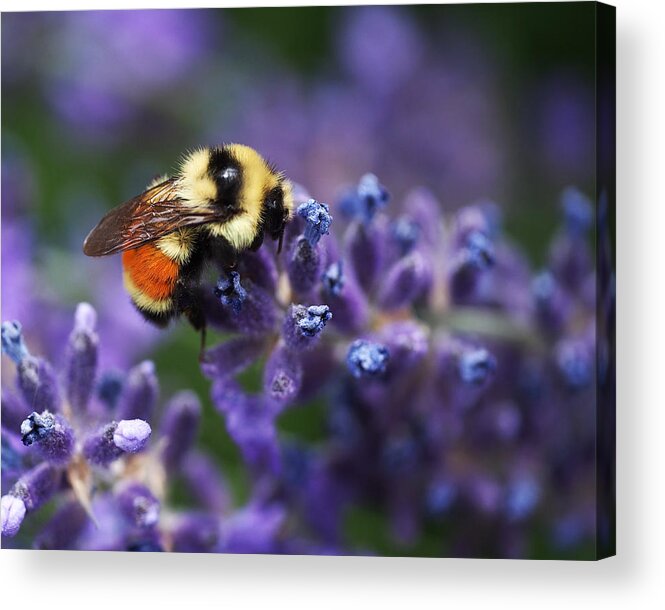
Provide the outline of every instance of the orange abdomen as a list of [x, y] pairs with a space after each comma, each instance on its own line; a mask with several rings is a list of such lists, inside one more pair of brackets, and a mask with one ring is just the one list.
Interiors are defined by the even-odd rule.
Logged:
[[144, 309], [157, 311], [169, 306], [175, 289], [179, 273], [179, 265], [167, 256], [154, 244], [149, 243], [138, 248], [125, 251], [122, 255], [122, 262], [124, 270], [126, 287], [135, 303]]

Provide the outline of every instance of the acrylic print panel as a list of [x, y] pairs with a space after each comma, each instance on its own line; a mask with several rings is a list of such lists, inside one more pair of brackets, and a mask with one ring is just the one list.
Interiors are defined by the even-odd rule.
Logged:
[[595, 559], [614, 553], [614, 9], [594, 3], [21, 13], [2, 15], [2, 544], [5, 548], [137, 551], [578, 559]]

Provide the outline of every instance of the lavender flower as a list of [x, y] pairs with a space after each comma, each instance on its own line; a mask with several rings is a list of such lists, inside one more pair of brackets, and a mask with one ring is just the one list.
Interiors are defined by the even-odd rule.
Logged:
[[[322, 253], [316, 244], [320, 236], [315, 238], [302, 235], [294, 241], [289, 253], [288, 266], [290, 281], [295, 291], [299, 294], [308, 294], [317, 283], [321, 274], [323, 262]], [[309, 232], [309, 225], [305, 232]]]
[[345, 283], [345, 278], [343, 272], [343, 264], [339, 261], [330, 265], [330, 266], [322, 276], [323, 290], [326, 294], [333, 296], [339, 296], [343, 291]]
[[283, 334], [285, 342], [289, 349], [294, 350], [298, 350], [309, 349], [314, 345], [316, 340], [332, 316], [328, 306], [324, 305], [313, 306], [293, 305], [290, 309], [285, 319], [284, 323]]
[[389, 194], [385, 187], [379, 183], [378, 178], [372, 174], [366, 174], [361, 178], [355, 191], [349, 192], [346, 197], [342, 200], [341, 205], [342, 209], [348, 216], [357, 217], [366, 225], [370, 224], [377, 212], [384, 208], [389, 199]]
[[138, 418], [147, 420], [151, 418], [158, 397], [159, 389], [154, 364], [148, 360], [136, 366], [129, 372], [117, 412], [120, 419], [131, 419]]
[[1, 513], [0, 521], [3, 535], [9, 537], [13, 537], [18, 532], [26, 513], [26, 507], [24, 502], [20, 498], [10, 495], [2, 497], [0, 501]]
[[266, 364], [264, 375], [264, 391], [267, 397], [281, 405], [286, 405], [296, 398], [301, 387], [303, 372], [301, 363], [293, 351], [285, 346], [284, 347], [275, 349]]
[[13, 360], [17, 367], [17, 377], [19, 389], [24, 399], [32, 409], [38, 407], [52, 411], [56, 411], [60, 400], [58, 387], [54, 372], [50, 364], [42, 359], [31, 356], [26, 347], [24, 342], [20, 322], [2, 322], [2, 351]]
[[[84, 514], [91, 514], [91, 478], [95, 468], [106, 468], [110, 463], [127, 455], [144, 451], [151, 433], [151, 426], [143, 419], [121, 419], [107, 423], [102, 422], [109, 409], [119, 414], [123, 412], [153, 412], [157, 384], [153, 365], [145, 362], [129, 372], [128, 379], [121, 384], [125, 389], [124, 400], [116, 409], [112, 404], [101, 411], [93, 406], [93, 393], [97, 370], [98, 339], [94, 333], [96, 314], [89, 304], [80, 304], [76, 312], [74, 329], [70, 335], [63, 378], [70, 389], [64, 394], [59, 391], [57, 378], [48, 362], [30, 355], [24, 343], [20, 323], [6, 323], [2, 325], [3, 349], [14, 360], [17, 370], [16, 382], [23, 395], [29, 383], [52, 409], [29, 413], [30, 401], [20, 406], [18, 398], [3, 388], [3, 413], [10, 403], [11, 410], [3, 420], [3, 461], [10, 460], [9, 451], [12, 447], [7, 439], [19, 432], [29, 460], [14, 453], [17, 459], [11, 458], [13, 469], [19, 472], [9, 493], [2, 500], [3, 518], [3, 535], [15, 536], [26, 514], [33, 511], [56, 495], [73, 495], [80, 504]], [[84, 530], [84, 518], [69, 527], [65, 516], [58, 516], [39, 539], [46, 548], [57, 542], [67, 548], [77, 548], [73, 540], [64, 540], [64, 531], [76, 536]], [[16, 431], [5, 430], [7, 425], [17, 425], [18, 419], [14, 414], [27, 413]], [[59, 398], [64, 395], [70, 399], [61, 403]], [[78, 511], [70, 511], [73, 517]], [[89, 432], [96, 427], [98, 432]]]
[[[144, 551], [409, 554], [527, 556], [537, 547], [554, 556], [581, 556], [608, 532], [606, 516], [596, 511], [593, 483], [602, 479], [593, 449], [597, 445], [596, 380], [612, 395], [614, 288], [610, 232], [593, 229], [608, 223], [607, 196], [596, 203], [574, 187], [562, 191], [560, 226], [538, 271], [503, 231], [501, 213], [512, 206], [479, 200], [488, 193], [510, 193], [516, 181], [505, 152], [511, 126], [497, 103], [500, 67], [487, 45], [462, 23], [433, 25], [438, 39], [431, 43], [409, 11], [398, 7], [349, 7], [330, 26], [331, 43], [342, 64], [331, 78], [302, 83], [277, 57], [263, 63], [260, 51], [252, 68], [263, 76], [247, 87], [243, 54], [217, 51], [233, 51], [237, 32], [214, 28], [221, 15], [189, 10], [6, 15], [3, 81], [10, 100], [42, 99], [74, 128], [83, 155], [107, 146], [120, 155], [127, 132], [135, 139], [157, 130], [165, 136], [208, 129], [198, 114], [182, 112], [182, 99], [166, 94], [177, 83], [194, 92], [197, 74], [213, 75], [198, 102], [232, 140], [249, 142], [312, 189], [294, 185], [294, 218], [286, 228], [282, 254], [269, 241], [257, 251], [241, 253], [233, 270], [200, 288], [212, 344], [200, 368], [210, 383], [212, 404], [182, 392], [162, 406], [158, 395], [175, 381], [158, 375], [164, 361], [197, 364], [186, 340], [145, 323], [122, 289], [117, 259], [81, 261], [80, 238], [109, 203], [63, 179], [53, 201], [86, 199], [86, 206], [56, 206], [63, 214], [48, 234], [58, 242], [57, 256], [50, 256], [50, 239], [34, 239], [30, 222], [38, 198], [36, 174], [16, 151], [34, 152], [18, 124], [3, 153], [2, 290], [5, 319], [22, 321], [3, 326], [2, 457], [2, 516], [3, 546]], [[593, 162], [593, 94], [585, 82], [549, 80], [532, 105], [540, 136], [532, 161], [544, 188], [569, 179], [589, 184]], [[127, 189], [153, 168], [155, 147], [148, 146], [144, 160], [119, 181]], [[98, 313], [81, 303], [71, 329], [69, 303], [77, 294], [88, 294]], [[148, 354], [158, 337], [167, 337], [170, 354]], [[86, 266], [60, 282], [62, 270]]]
[[49, 463], [44, 462], [22, 474], [7, 496], [2, 497], [1, 501], [2, 511], [2, 534], [9, 537], [16, 535], [27, 513], [35, 510], [49, 500], [56, 490], [60, 475], [59, 471]]
[[[503, 236], [494, 205], [480, 204], [461, 209], [448, 221], [432, 196], [419, 190], [409, 194], [410, 209], [393, 221], [386, 190], [374, 176], [364, 178], [343, 209], [351, 213], [344, 226], [333, 225], [328, 207], [306, 196], [285, 233], [285, 261], [268, 247], [240, 256], [235, 270], [202, 289], [208, 323], [225, 334], [220, 344], [210, 348], [200, 368], [211, 381], [211, 399], [251, 478], [248, 503], [235, 507], [217, 464], [195, 447], [203, 407], [193, 393], [178, 393], [158, 416], [159, 383], [154, 363], [145, 360], [124, 374], [97, 371], [102, 353], [91, 307], [80, 305], [68, 345], [62, 394], [51, 364], [28, 353], [19, 324], [3, 324], [3, 350], [17, 366], [17, 394], [3, 390], [3, 410], [20, 430], [2, 432], [13, 482], [2, 502], [3, 535], [21, 537], [21, 522], [46, 501], [57, 502], [56, 514], [34, 541], [42, 547], [203, 552], [366, 552], [344, 543], [344, 515], [380, 505], [391, 544], [411, 549], [432, 524], [453, 523], [441, 552], [470, 554], [486, 548], [499, 557], [525, 554], [524, 534], [538, 519], [552, 524], [554, 540], [566, 540], [563, 524], [584, 513], [583, 499], [573, 496], [559, 507], [544, 507], [543, 498], [562, 493], [585, 467], [571, 450], [578, 438], [593, 439], [593, 417], [580, 406], [593, 392], [595, 331], [594, 292], [577, 290], [589, 274], [588, 260], [576, 261], [573, 254], [586, 251], [587, 209], [583, 196], [571, 191], [564, 195], [562, 222], [545, 269], [535, 274]], [[325, 402], [327, 424], [314, 444], [293, 441], [281, 429], [290, 411]], [[169, 506], [170, 486], [181, 481], [196, 504], [189, 510]], [[33, 411], [26, 401], [26, 388], [39, 388], [52, 408]], [[245, 372], [249, 368], [259, 372], [260, 383], [248, 384]], [[70, 520], [58, 509], [73, 504]], [[497, 462], [488, 468], [488, 450]], [[492, 522], [489, 534], [481, 525]]]
[[160, 511], [160, 503], [148, 488], [139, 484], [129, 484], [118, 493], [117, 499], [121, 510], [132, 526], [144, 529], [149, 529], [155, 527], [159, 521]]
[[318, 202], [312, 198], [309, 201], [300, 205], [297, 210], [297, 214], [306, 220], [306, 226], [304, 236], [305, 240], [313, 247], [318, 243], [322, 236], [327, 235], [332, 221], [332, 217], [329, 212], [329, 208], [327, 204]]
[[170, 472], [179, 470], [183, 460], [195, 443], [201, 412], [201, 406], [197, 396], [191, 392], [181, 392], [173, 397], [167, 406], [161, 425], [161, 437], [167, 442], [163, 452], [163, 460], [165, 468]]
[[496, 368], [496, 361], [486, 349], [467, 350], [461, 355], [459, 361], [459, 371], [462, 382], [474, 385], [479, 385], [484, 383], [488, 377]]
[[230, 307], [234, 314], [238, 314], [242, 308], [242, 304], [247, 297], [247, 293], [240, 283], [240, 277], [237, 272], [233, 271], [226, 277], [222, 277], [217, 284], [215, 292], [223, 305]]
[[356, 340], [350, 347], [347, 356], [347, 364], [353, 376], [358, 378], [366, 376], [371, 377], [379, 376], [385, 372], [389, 359], [389, 351], [385, 346], [367, 341], [361, 340]]
[[2, 342], [2, 351], [8, 355], [13, 361], [17, 365], [30, 355], [23, 339], [21, 325], [17, 322], [10, 322], [8, 323], [3, 323], [1, 332]]
[[80, 412], [84, 405], [88, 403], [94, 389], [98, 355], [97, 354], [99, 339], [95, 331], [96, 321], [96, 312], [88, 303], [81, 303], [77, 309], [75, 316], [75, 325], [69, 339], [66, 367], [66, 388], [69, 401], [73, 409]]
[[55, 416], [47, 411], [40, 414], [34, 412], [22, 422], [20, 430], [23, 444], [29, 446], [36, 442], [44, 458], [56, 464], [68, 462], [72, 456], [74, 445], [74, 436], [73, 431], [65, 419], [59, 415]]

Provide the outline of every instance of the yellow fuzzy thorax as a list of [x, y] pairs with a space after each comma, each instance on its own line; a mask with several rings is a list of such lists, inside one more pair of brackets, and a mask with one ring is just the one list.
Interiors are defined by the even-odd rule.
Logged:
[[[242, 170], [242, 182], [238, 197], [238, 205], [242, 211], [231, 219], [223, 223], [207, 223], [204, 228], [212, 237], [224, 237], [236, 250], [242, 250], [250, 246], [256, 237], [261, 219], [264, 194], [280, 184], [280, 176], [273, 171], [261, 155], [249, 146], [238, 144], [229, 144], [224, 147], [237, 161]], [[211, 149], [205, 148], [190, 153], [183, 161], [179, 172], [180, 194], [185, 204], [202, 210], [217, 198], [217, 188], [215, 182], [209, 171]], [[290, 213], [293, 205], [290, 184], [284, 181], [283, 186], [285, 193], [285, 204]]]

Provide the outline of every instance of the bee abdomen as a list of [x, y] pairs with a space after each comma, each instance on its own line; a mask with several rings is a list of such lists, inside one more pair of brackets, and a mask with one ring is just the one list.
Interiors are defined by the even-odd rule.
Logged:
[[125, 287], [136, 307], [150, 319], [156, 323], [161, 319], [166, 322], [174, 313], [174, 296], [180, 271], [178, 263], [168, 256], [155, 243], [149, 243], [138, 248], [125, 251], [122, 256], [123, 270], [123, 276]]

